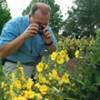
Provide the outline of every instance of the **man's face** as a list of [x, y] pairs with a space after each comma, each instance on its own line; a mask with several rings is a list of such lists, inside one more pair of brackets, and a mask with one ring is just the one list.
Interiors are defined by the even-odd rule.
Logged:
[[31, 23], [36, 22], [38, 24], [44, 25], [48, 25], [49, 20], [50, 16], [50, 14], [47, 10], [43, 9], [38, 9], [33, 16], [29, 17], [31, 18]]

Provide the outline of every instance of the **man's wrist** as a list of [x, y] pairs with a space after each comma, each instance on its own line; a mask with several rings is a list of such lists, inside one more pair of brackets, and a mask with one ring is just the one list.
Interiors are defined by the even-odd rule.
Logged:
[[23, 33], [22, 35], [21, 33], [20, 38], [25, 41], [27, 38]]
[[49, 42], [51, 43], [45, 43], [46, 46], [51, 46], [53, 43], [53, 41]]

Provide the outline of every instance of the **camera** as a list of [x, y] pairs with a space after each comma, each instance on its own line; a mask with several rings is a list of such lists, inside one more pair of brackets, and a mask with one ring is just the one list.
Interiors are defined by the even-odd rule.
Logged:
[[39, 35], [43, 35], [43, 31], [45, 27], [43, 25], [39, 25], [38, 35], [39, 33]]

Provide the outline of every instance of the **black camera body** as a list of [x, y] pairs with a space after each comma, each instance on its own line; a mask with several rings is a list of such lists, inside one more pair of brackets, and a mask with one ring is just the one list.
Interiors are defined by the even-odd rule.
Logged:
[[38, 35], [39, 33], [39, 35], [43, 35], [43, 31], [45, 27], [43, 25], [39, 25]]

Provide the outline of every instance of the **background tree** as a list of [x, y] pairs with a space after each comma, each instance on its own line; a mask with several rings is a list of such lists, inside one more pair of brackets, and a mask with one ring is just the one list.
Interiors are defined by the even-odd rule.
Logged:
[[2, 28], [5, 23], [11, 18], [9, 10], [7, 6], [7, 4], [5, 0], [0, 0], [0, 34], [2, 29]]
[[95, 33], [96, 27], [97, 29], [100, 25], [100, 0], [75, 0], [74, 4], [70, 10], [68, 12], [69, 15], [67, 19], [66, 17], [66, 21], [65, 25], [66, 23], [65, 27], [65, 31], [69, 33], [70, 34], [75, 34], [77, 36], [82, 35], [80, 36], [88, 35], [86, 36], [93, 35], [94, 37]]
[[[58, 33], [60, 28], [61, 28], [63, 22], [62, 19], [63, 15], [62, 17], [59, 5], [55, 4], [55, 0], [32, 0], [28, 7], [24, 10], [22, 14], [24, 15], [28, 14], [32, 5], [33, 4], [37, 2], [43, 2], [49, 5], [50, 5], [51, 9], [52, 7], [51, 12], [51, 16], [50, 23], [49, 23], [52, 28], [55, 34], [56, 33]], [[56, 35], [57, 35], [58, 34], [56, 34]]]

